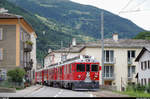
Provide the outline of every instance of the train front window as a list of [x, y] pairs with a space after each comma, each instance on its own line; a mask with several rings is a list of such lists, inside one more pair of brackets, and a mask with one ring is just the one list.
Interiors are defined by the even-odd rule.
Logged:
[[90, 64], [86, 64], [86, 72], [90, 72]]
[[85, 64], [77, 64], [77, 67], [76, 65], [77, 72], [85, 72]]
[[100, 69], [99, 68], [98, 64], [92, 64], [91, 67], [91, 71], [96, 72]]

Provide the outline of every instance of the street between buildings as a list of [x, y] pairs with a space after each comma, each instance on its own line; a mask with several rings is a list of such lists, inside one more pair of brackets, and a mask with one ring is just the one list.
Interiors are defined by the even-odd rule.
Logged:
[[75, 91], [67, 89], [57, 88], [46, 86], [39, 85], [35, 85], [35, 86], [28, 87], [25, 89], [21, 90], [17, 90], [16, 93], [0, 93], [0, 97], [128, 97], [127, 95], [123, 95], [111, 92], [111, 91], [102, 90], [94, 91]]

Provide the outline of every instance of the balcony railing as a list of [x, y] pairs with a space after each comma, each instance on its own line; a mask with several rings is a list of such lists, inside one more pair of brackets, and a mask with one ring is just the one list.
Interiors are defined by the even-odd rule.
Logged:
[[115, 60], [116, 61], [114, 57], [113, 59], [109, 60], [104, 60], [104, 64], [115, 64]]
[[135, 79], [136, 74], [135, 73], [131, 73], [129, 74], [128, 75], [128, 80], [132, 80]]
[[128, 58], [128, 63], [129, 65], [133, 64], [133, 63], [135, 59], [136, 58]]
[[26, 70], [24, 71], [28, 71], [31, 70], [33, 66], [33, 63], [32, 58], [29, 62], [25, 62], [25, 64], [26, 64], [24, 68]]
[[115, 78], [114, 73], [104, 73], [103, 77], [105, 81], [106, 80], [114, 80]]

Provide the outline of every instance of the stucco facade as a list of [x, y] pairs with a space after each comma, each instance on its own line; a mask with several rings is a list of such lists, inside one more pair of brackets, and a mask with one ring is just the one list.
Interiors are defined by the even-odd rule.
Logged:
[[150, 84], [150, 48], [148, 47], [144, 47], [136, 59], [136, 60], [138, 63], [138, 82], [142, 85], [146, 85]]
[[[22, 16], [14, 15], [15, 14], [4, 13], [0, 13], [0, 39], [0, 58], [1, 56], [0, 63], [0, 69], [3, 71], [5, 71], [5, 76], [7, 72], [7, 71], [11, 69], [13, 69], [17, 67], [24, 68], [26, 71], [27, 69], [27, 67], [31, 67], [35, 68], [36, 66], [36, 39], [37, 37], [34, 31], [30, 25], [26, 22]], [[26, 41], [31, 41], [32, 43], [32, 48], [28, 49], [27, 50], [27, 45]], [[31, 71], [30, 74], [28, 75], [31, 75]], [[34, 64], [29, 64], [32, 63]], [[29, 51], [30, 50], [32, 51]]]
[[[138, 64], [138, 62], [135, 62], [135, 59], [140, 52], [143, 46], [147, 45], [150, 41], [146, 40], [142, 40], [124, 39], [118, 39], [118, 36], [116, 32], [115, 35], [114, 34], [113, 39], [105, 39], [104, 42], [104, 75], [103, 73], [104, 77], [104, 85], [116, 86], [117, 90], [121, 90], [126, 87], [126, 85], [130, 83], [134, 84], [137, 83], [137, 79], [135, 77], [139, 69]], [[88, 55], [93, 56], [98, 60], [99, 60], [101, 66], [101, 62], [102, 58], [101, 56], [102, 54], [101, 44], [98, 40], [98, 42], [92, 42], [81, 44], [72, 43], [75, 44], [69, 48], [66, 48], [52, 51], [55, 56], [57, 56], [58, 57], [54, 57], [55, 63], [60, 62], [61, 60], [61, 55], [66, 55], [67, 59], [75, 56], [82, 55]], [[102, 75], [100, 71], [100, 86], [102, 83]], [[47, 66], [52, 63], [49, 62], [49, 64], [47, 64]], [[48, 55], [45, 59], [49, 57]], [[70, 54], [65, 54], [65, 53], [69, 53]], [[48, 61], [50, 60], [45, 60]]]
[[[133, 64], [128, 64], [128, 51], [132, 50], [135, 51], [136, 55], [134, 56], [137, 56], [141, 50], [141, 48], [104, 48], [104, 51], [109, 51], [109, 50], [113, 51], [114, 55], [113, 60], [115, 61], [111, 62], [104, 62], [104, 66], [112, 66], [113, 69], [112, 76], [104, 77], [104, 84], [106, 85], [117, 86], [117, 90], [121, 90], [121, 85], [122, 87], [126, 87], [126, 86], [128, 82], [132, 82], [136, 83], [136, 79], [134, 78], [134, 74], [136, 74], [138, 69], [137, 62], [134, 62], [135, 58], [133, 58], [132, 63]], [[81, 55], [87, 55], [94, 56], [98, 61], [99, 59], [100, 65], [101, 63], [101, 48], [84, 48], [86, 49], [82, 50]], [[135, 70], [136, 68], [135, 73], [132, 74], [133, 77], [128, 77], [128, 66], [136, 66], [135, 68]], [[102, 74], [100, 73], [101, 74], [100, 79], [100, 84], [102, 84]]]

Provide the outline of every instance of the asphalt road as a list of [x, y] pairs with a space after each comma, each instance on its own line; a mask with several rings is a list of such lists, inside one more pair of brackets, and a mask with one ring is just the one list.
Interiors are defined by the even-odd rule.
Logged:
[[[55, 88], [53, 87], [43, 86], [39, 88], [38, 87], [40, 86], [32, 86], [34, 87], [27, 88], [24, 90], [18, 91], [15, 93], [0, 93], [0, 97], [93, 97], [95, 96], [91, 93], [93, 92], [85, 91], [74, 91], [67, 89]], [[38, 88], [37, 90], [33, 90], [37, 87]]]
[[73, 91], [68, 89], [64, 89], [51, 87], [43, 86], [45, 87], [43, 87], [40, 89], [24, 97], [95, 97], [88, 91]]
[[29, 87], [28, 87], [22, 90], [17, 90], [16, 93], [0, 93], [0, 97], [129, 97], [128, 95], [124, 95], [112, 92], [112, 91], [105, 90], [91, 91], [75, 91], [67, 89], [57, 88], [46, 86], [38, 85], [34, 85]]

